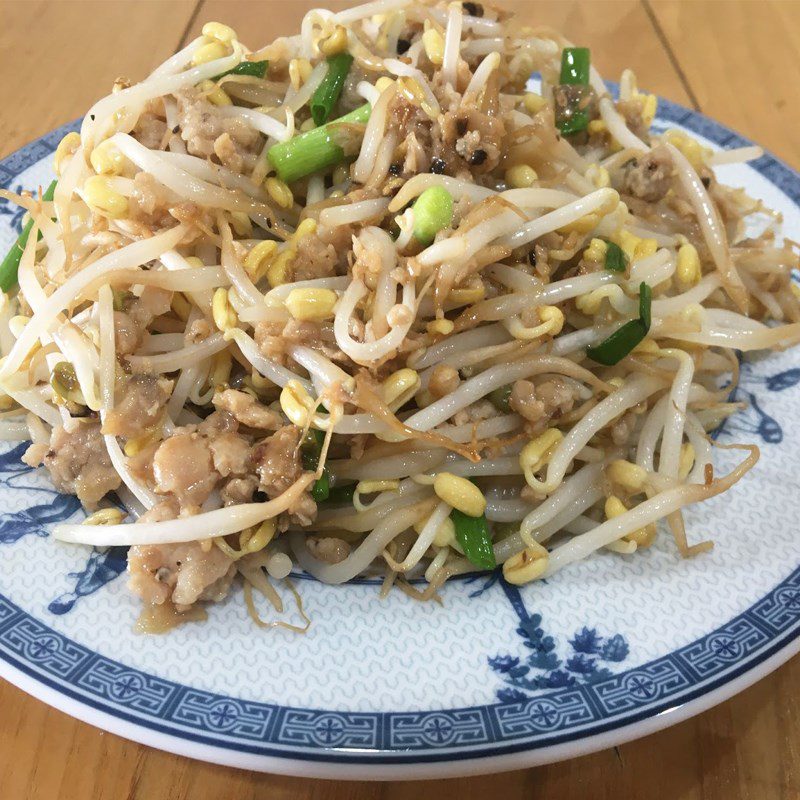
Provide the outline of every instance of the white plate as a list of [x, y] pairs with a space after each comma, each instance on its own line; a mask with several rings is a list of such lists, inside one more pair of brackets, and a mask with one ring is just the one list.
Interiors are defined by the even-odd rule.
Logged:
[[[650, 550], [629, 558], [607, 553], [565, 570], [553, 579], [518, 590], [491, 576], [476, 576], [447, 584], [443, 606], [416, 603], [398, 592], [380, 602], [376, 585], [364, 582], [333, 588], [302, 578], [297, 581], [313, 624], [307, 636], [255, 629], [246, 615], [241, 590], [211, 609], [208, 623], [186, 625], [165, 636], [145, 637], [132, 632], [140, 603], [124, 588], [124, 551], [96, 552], [51, 541], [46, 534], [52, 522], [80, 515], [76, 499], [54, 493], [44, 476], [19, 463], [24, 444], [0, 454], [0, 674], [42, 700], [92, 724], [143, 743], [196, 758], [258, 770], [323, 777], [374, 778], [442, 777], [523, 767], [579, 755], [641, 736], [704, 710], [764, 676], [798, 650], [800, 626], [800, 550], [797, 543], [799, 452], [800, 356], [791, 352], [743, 364], [739, 396], [751, 404], [722, 430], [722, 439], [756, 441], [764, 453], [758, 467], [728, 493], [686, 514], [690, 535], [715, 538], [713, 553], [681, 561], [667, 533]], [[743, 187], [785, 215], [785, 233], [800, 239], [800, 176], [768, 154], [751, 165], [720, 168], [721, 180]], [[50, 153], [73, 124], [57, 130], [0, 162], [0, 185], [33, 189], [50, 181]], [[657, 126], [680, 125], [714, 146], [731, 147], [747, 144], [742, 138], [698, 114], [662, 100]], [[0, 207], [0, 249], [8, 249], [21, 214], [4, 203]], [[735, 454], [721, 451], [717, 468], [729, 467]]]

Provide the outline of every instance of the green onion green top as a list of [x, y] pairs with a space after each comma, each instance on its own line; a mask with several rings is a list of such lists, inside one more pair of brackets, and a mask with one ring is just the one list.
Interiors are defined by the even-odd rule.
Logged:
[[579, 85], [588, 85], [590, 72], [590, 49], [582, 47], [563, 48], [562, 55], [560, 79], [560, 84]]
[[616, 243], [608, 241], [605, 259], [605, 269], [616, 272], [625, 272], [628, 260], [626, 254]]
[[[23, 228], [20, 234], [3, 260], [0, 266], [0, 290], [7, 293], [17, 282], [17, 276], [22, 254], [33, 226], [33, 220], [29, 220]], [[53, 180], [43, 195], [43, 201], [53, 201], [54, 193], [57, 182]]]
[[447, 190], [440, 186], [433, 186], [422, 192], [413, 205], [414, 221], [414, 236], [422, 245], [429, 245], [440, 230], [450, 226], [453, 218], [453, 198]]
[[354, 495], [357, 484], [355, 483], [348, 483], [350, 484], [338, 485], [330, 488], [327, 500], [331, 503], [343, 504], [351, 502]]
[[213, 80], [218, 80], [230, 74], [256, 77], [263, 79], [267, 72], [269, 61], [244, 61], [232, 68], [214, 77]]
[[367, 123], [371, 113], [371, 106], [367, 103], [346, 115], [319, 127], [272, 146], [267, 155], [270, 162], [277, 172], [279, 178], [287, 184], [340, 163], [348, 157], [355, 155], [351, 145], [352, 137], [337, 130], [341, 126]]
[[327, 122], [333, 109], [341, 93], [347, 75], [354, 58], [348, 52], [343, 52], [327, 59], [328, 69], [324, 79], [313, 94], [310, 105], [312, 117], [315, 125], [319, 126]]
[[649, 332], [651, 325], [652, 288], [643, 281], [640, 285], [639, 304], [639, 308], [640, 320], [646, 329], [645, 332]]
[[[325, 436], [324, 432], [316, 429], [309, 429], [301, 446], [303, 467], [310, 471], [316, 471], [324, 442]], [[313, 498], [317, 503], [328, 499], [330, 492], [330, 473], [325, 466], [321, 477], [315, 480], [310, 490]]]
[[507, 384], [507, 385], [499, 387], [491, 392], [488, 397], [493, 406], [499, 411], [503, 413], [510, 413], [509, 401], [512, 390], [512, 384]]
[[490, 570], [496, 568], [496, 561], [489, 532], [488, 525], [485, 515], [478, 517], [471, 517], [456, 509], [452, 509], [450, 516], [454, 524], [456, 538], [468, 560], [481, 569]]
[[646, 336], [649, 331], [651, 323], [651, 313], [652, 291], [650, 286], [643, 282], [640, 284], [639, 305], [639, 318], [626, 323], [595, 347], [587, 347], [587, 355], [596, 362], [607, 366], [612, 366], [616, 364], [631, 352]]

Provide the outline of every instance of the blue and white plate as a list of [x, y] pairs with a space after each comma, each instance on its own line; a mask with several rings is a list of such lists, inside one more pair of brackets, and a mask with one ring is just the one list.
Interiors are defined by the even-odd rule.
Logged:
[[[800, 551], [797, 528], [800, 459], [800, 351], [745, 362], [738, 397], [749, 405], [720, 434], [723, 441], [753, 441], [763, 449], [759, 466], [729, 492], [686, 514], [690, 536], [716, 539], [713, 553], [682, 561], [666, 532], [651, 549], [627, 558], [608, 552], [565, 570], [554, 579], [518, 589], [489, 574], [447, 584], [442, 605], [417, 603], [397, 591], [382, 601], [369, 581], [333, 588], [302, 577], [296, 581], [313, 624], [305, 637], [281, 629], [257, 630], [247, 616], [241, 590], [210, 610], [208, 622], [187, 624], [164, 636], [142, 636], [133, 631], [140, 604], [125, 588], [125, 549], [90, 550], [51, 541], [47, 530], [55, 521], [81, 517], [76, 499], [55, 493], [44, 476], [19, 462], [25, 445], [0, 448], [0, 675], [44, 701], [96, 726], [150, 745], [200, 759], [259, 770], [322, 777], [375, 778], [441, 777], [518, 768], [575, 756], [642, 736], [707, 709], [761, 678], [800, 650]], [[722, 181], [743, 187], [785, 215], [784, 232], [800, 240], [800, 176], [768, 154], [751, 165], [719, 168]], [[0, 184], [15, 189], [48, 185], [52, 152], [71, 124], [45, 136], [0, 162]], [[682, 126], [715, 148], [745, 145], [743, 138], [698, 114], [662, 100], [658, 126]], [[5, 253], [20, 218], [19, 210], [0, 203], [0, 248]], [[734, 454], [718, 450], [720, 470], [730, 465]], [[298, 621], [291, 598], [287, 598], [288, 619]]]

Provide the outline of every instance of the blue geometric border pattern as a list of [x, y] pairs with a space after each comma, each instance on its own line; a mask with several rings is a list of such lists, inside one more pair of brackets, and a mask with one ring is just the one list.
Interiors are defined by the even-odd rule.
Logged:
[[[0, 594], [0, 659], [46, 686], [85, 705], [140, 726], [183, 739], [245, 753], [351, 763], [390, 763], [450, 760], [531, 750], [602, 733], [652, 716], [701, 696], [750, 670], [800, 637], [800, 571], [799, 567], [765, 596], [724, 626], [682, 648], [646, 664], [591, 682], [542, 692], [522, 701], [467, 708], [411, 712], [357, 713], [326, 709], [288, 708], [209, 693], [149, 675], [98, 654], [74, 642], [31, 616]], [[703, 116], [672, 103], [660, 101], [659, 120], [679, 124], [725, 147], [747, 145], [747, 140]], [[8, 186], [19, 173], [51, 152], [63, 135], [79, 125], [76, 121], [50, 133], [0, 162], [0, 185]], [[768, 153], [751, 165], [794, 201], [800, 203], [800, 176]]]
[[651, 716], [701, 695], [749, 670], [800, 635], [800, 567], [770, 593], [733, 620], [695, 642], [651, 662], [595, 682], [540, 693], [523, 701], [468, 708], [412, 712], [360, 713], [331, 710], [290, 708], [241, 700], [183, 686], [127, 667], [73, 642], [27, 614], [0, 595], [0, 657], [32, 677], [88, 705], [154, 730], [203, 743], [261, 755], [282, 755], [308, 759], [386, 763], [497, 754], [546, 746], [591, 735]]

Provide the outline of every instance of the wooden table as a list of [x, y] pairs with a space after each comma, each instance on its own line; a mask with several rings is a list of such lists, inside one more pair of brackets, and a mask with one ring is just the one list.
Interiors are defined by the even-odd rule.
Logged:
[[[392, 798], [439, 796], [443, 798], [631, 798], [672, 797], [688, 800], [800, 798], [800, 659], [795, 659], [739, 696], [691, 720], [639, 741], [562, 764], [488, 777], [421, 783], [379, 784], [313, 781], [249, 773], [195, 762], [135, 744], [76, 721], [4, 683], [0, 685], [0, 799], [10, 800], [107, 798], [221, 800], [232, 798]], [[796, 80], [800, 49], [800, 3], [757, 0], [750, 2], [654, 0], [505, 0], [531, 23], [557, 26], [574, 41], [592, 47], [593, 59], [605, 77], [616, 78], [626, 65], [635, 69], [642, 87], [711, 115], [766, 146], [795, 167], [800, 169], [800, 83]], [[296, 30], [305, 9], [326, 3], [307, 0], [115, 0], [0, 0], [0, 109], [0, 157], [82, 113], [121, 76], [139, 79], [199, 31], [205, 21], [217, 18], [235, 27], [251, 46]]]

